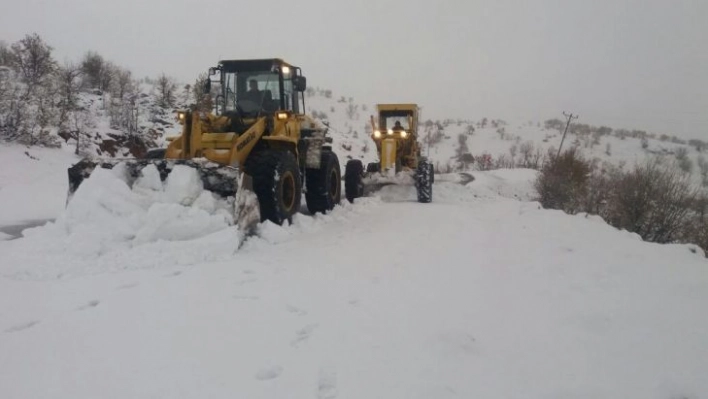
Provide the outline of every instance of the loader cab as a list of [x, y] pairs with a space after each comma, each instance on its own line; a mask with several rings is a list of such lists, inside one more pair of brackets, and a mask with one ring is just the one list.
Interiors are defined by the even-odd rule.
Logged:
[[289, 64], [280, 59], [266, 59], [262, 60], [232, 60], [220, 61], [217, 67], [209, 69], [208, 90], [211, 90], [211, 82], [216, 80], [220, 87], [220, 91], [216, 99], [216, 113], [220, 115], [236, 113], [243, 118], [253, 118], [274, 113], [278, 111], [287, 111], [297, 114], [305, 114], [304, 92], [306, 85], [306, 79], [302, 74], [300, 68]]

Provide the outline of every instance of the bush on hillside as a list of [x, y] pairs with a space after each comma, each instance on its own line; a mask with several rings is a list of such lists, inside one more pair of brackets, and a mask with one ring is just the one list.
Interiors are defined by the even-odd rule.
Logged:
[[572, 214], [582, 211], [582, 203], [587, 193], [587, 185], [591, 170], [590, 162], [584, 159], [574, 147], [556, 156], [552, 157], [543, 167], [535, 183], [535, 187], [539, 195], [539, 200], [544, 208], [560, 209]]

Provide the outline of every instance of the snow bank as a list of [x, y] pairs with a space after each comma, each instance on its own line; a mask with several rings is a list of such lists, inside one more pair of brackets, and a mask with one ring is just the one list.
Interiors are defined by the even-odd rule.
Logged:
[[[15, 278], [46, 279], [129, 269], [155, 268], [178, 265], [191, 265], [210, 261], [230, 259], [242, 246], [244, 238], [233, 222], [233, 199], [222, 199], [203, 189], [198, 173], [187, 166], [176, 166], [163, 184], [156, 168], [150, 165], [143, 169], [142, 175], [129, 187], [124, 169], [120, 164], [110, 170], [99, 168], [77, 189], [64, 212], [55, 221], [44, 226], [24, 230], [22, 239], [3, 243], [4, 262], [0, 265], [0, 274]], [[266, 221], [258, 226], [257, 237], [249, 239], [245, 248], [275, 244], [289, 240], [301, 233], [313, 231], [328, 223], [346, 221], [364, 211], [367, 205], [376, 203], [375, 199], [364, 199], [355, 206], [343, 204], [327, 215], [308, 216], [299, 214], [294, 217], [292, 226], [278, 226]]]

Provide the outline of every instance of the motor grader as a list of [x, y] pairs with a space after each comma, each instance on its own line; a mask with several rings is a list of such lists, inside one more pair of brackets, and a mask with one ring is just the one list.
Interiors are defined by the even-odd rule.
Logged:
[[[142, 159], [108, 159], [100, 160], [84, 159], [69, 169], [69, 199], [96, 167], [111, 168], [120, 163], [124, 163], [131, 178], [136, 179], [146, 165], [156, 165], [163, 182], [175, 165], [186, 165], [196, 169], [201, 177], [204, 188], [224, 198], [234, 197], [236, 222], [243, 228], [252, 228], [257, 222], [269, 220], [277, 224], [292, 220], [292, 216], [300, 209], [301, 197], [304, 192], [308, 211], [326, 213], [341, 201], [341, 175], [338, 157], [331, 147], [331, 138], [327, 137], [327, 130], [305, 114], [305, 99], [306, 79], [299, 68], [280, 59], [223, 60], [209, 70], [209, 77], [205, 84], [205, 92], [212, 93], [212, 82], [219, 87], [215, 100], [215, 109], [205, 111], [194, 108], [177, 112], [177, 117], [182, 126], [181, 135], [169, 139], [166, 148], [152, 150]], [[249, 206], [256, 209], [259, 216], [255, 217]]]
[[377, 118], [371, 116], [372, 138], [376, 146], [379, 161], [368, 164], [365, 171], [361, 161], [354, 159], [347, 162], [344, 175], [345, 185], [345, 195], [348, 201], [353, 202], [357, 198], [368, 195], [387, 185], [415, 185], [418, 201], [422, 203], [428, 203], [432, 201], [432, 185], [434, 181], [433, 166], [425, 157], [421, 156], [421, 148], [418, 138], [418, 104], [377, 104]]

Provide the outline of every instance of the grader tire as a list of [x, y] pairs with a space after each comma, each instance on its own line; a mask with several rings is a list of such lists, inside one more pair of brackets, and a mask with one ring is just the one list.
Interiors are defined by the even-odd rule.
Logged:
[[419, 163], [417, 170], [416, 168], [415, 182], [417, 193], [418, 202], [425, 203], [430, 203], [432, 200], [433, 171], [432, 165], [425, 161]]
[[345, 167], [345, 174], [344, 178], [345, 182], [345, 196], [350, 203], [353, 203], [356, 198], [363, 196], [363, 163], [359, 160], [349, 160]]

